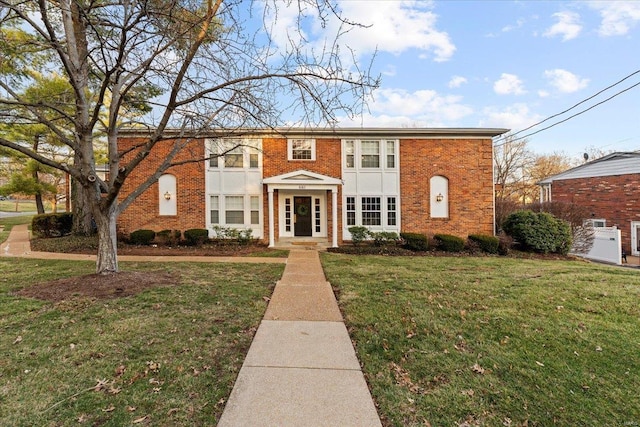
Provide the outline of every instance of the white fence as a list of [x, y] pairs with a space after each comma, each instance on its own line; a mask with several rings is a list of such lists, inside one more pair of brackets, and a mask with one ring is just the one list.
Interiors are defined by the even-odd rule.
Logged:
[[621, 231], [615, 227], [596, 227], [594, 230], [594, 239], [593, 246], [587, 254], [574, 254], [589, 259], [620, 265], [622, 256], [621, 241]]

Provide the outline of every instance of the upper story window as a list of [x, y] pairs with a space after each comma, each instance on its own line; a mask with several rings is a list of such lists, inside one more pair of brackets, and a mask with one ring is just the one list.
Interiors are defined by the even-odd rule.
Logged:
[[315, 160], [315, 139], [289, 139], [288, 142], [288, 160]]
[[361, 141], [361, 168], [380, 168], [380, 141]]
[[343, 143], [343, 164], [346, 169], [397, 169], [397, 140], [345, 140]]
[[227, 139], [223, 140], [207, 140], [207, 151], [209, 168], [250, 169], [258, 169], [260, 166], [260, 141], [256, 140], [232, 139]]

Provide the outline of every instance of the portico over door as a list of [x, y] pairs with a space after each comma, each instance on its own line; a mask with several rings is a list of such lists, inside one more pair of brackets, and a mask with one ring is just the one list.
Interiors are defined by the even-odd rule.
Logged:
[[[338, 247], [338, 204], [337, 200], [338, 190], [342, 183], [340, 179], [305, 170], [298, 170], [293, 172], [262, 179], [267, 188], [268, 202], [268, 219], [269, 247], [274, 247], [276, 239], [276, 220], [278, 224], [278, 237], [326, 237], [330, 234], [332, 247]], [[277, 192], [278, 207], [277, 212], [274, 200]], [[330, 191], [330, 203], [327, 197]]]

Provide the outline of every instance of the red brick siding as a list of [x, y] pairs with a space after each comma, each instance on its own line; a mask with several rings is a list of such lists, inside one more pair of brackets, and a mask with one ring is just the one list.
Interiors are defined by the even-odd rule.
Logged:
[[[453, 234], [465, 238], [471, 233], [493, 234], [493, 178], [492, 143], [491, 139], [447, 139], [419, 140], [405, 139], [400, 141], [400, 166], [402, 231], [421, 233], [428, 235], [439, 233]], [[430, 178], [437, 175], [444, 176], [449, 180], [449, 218], [430, 218]]]
[[[189, 163], [168, 169], [165, 173], [174, 175], [176, 179], [177, 193], [177, 216], [160, 216], [158, 204], [158, 186], [157, 182], [142, 194], [118, 217], [118, 231], [125, 233], [129, 233], [138, 229], [151, 229], [157, 231], [165, 229], [174, 229], [182, 231], [192, 228], [202, 228], [206, 227], [205, 218], [205, 180], [204, 161]], [[175, 141], [163, 141], [158, 144], [150, 155], [142, 161], [138, 167], [127, 179], [118, 200], [123, 200], [127, 195], [141, 184], [153, 173], [168, 154]], [[176, 161], [196, 159], [204, 159], [204, 143], [201, 138], [190, 142], [188, 146], [177, 156]], [[122, 138], [117, 142], [121, 151], [143, 141], [142, 139], [128, 138]]]
[[556, 180], [552, 182], [552, 200], [578, 204], [590, 210], [593, 218], [602, 218], [607, 220], [606, 226], [617, 226], [621, 231], [623, 246], [628, 253], [630, 253], [630, 221], [640, 221], [640, 173], [623, 175], [574, 179]]

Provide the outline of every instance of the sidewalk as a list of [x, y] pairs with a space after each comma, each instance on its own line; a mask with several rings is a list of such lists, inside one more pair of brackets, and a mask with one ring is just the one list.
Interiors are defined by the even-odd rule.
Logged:
[[262, 322], [255, 336], [219, 423], [218, 427], [264, 426], [382, 426], [377, 413], [331, 287], [324, 277], [317, 250], [291, 250], [282, 279], [278, 282]]
[[[31, 251], [28, 227], [27, 223], [13, 227], [7, 240], [0, 245], [0, 256], [57, 260], [69, 260], [92, 261], [96, 261], [96, 255], [43, 252]], [[200, 256], [149, 256], [127, 255], [118, 255], [118, 261], [147, 262], [196, 262], [211, 263], [215, 262], [238, 263], [286, 263], [286, 258], [254, 257], [232, 257], [228, 256], [222, 257]]]
[[[336, 426], [355, 427], [382, 426], [330, 284], [326, 281], [317, 250], [299, 250], [293, 249], [287, 258], [215, 257], [172, 257], [118, 256], [121, 261], [241, 262], [286, 263], [284, 274], [277, 284], [262, 321], [257, 331], [218, 425], [222, 427], [269, 426], [290, 427]], [[0, 256], [46, 259], [95, 260], [95, 256], [31, 251], [27, 224], [12, 227], [9, 239], [0, 245]]]

